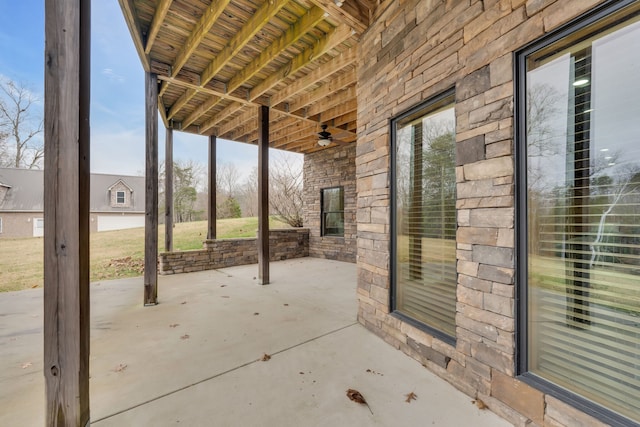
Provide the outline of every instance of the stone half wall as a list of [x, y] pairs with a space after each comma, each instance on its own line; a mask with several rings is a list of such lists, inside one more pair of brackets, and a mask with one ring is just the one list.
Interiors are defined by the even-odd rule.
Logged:
[[[257, 238], [240, 238], [236, 239], [228, 239], [206, 240], [204, 244], [204, 249], [161, 253], [159, 257], [159, 274], [166, 275], [199, 271], [249, 264], [254, 264], [258, 262]], [[270, 230], [269, 236], [270, 252], [270, 261], [278, 261], [309, 256], [309, 230], [304, 228], [297, 228], [293, 229], [278, 229]]]
[[[516, 425], [578, 425], [601, 426], [601, 422], [514, 378], [515, 368], [514, 205], [513, 101], [514, 97], [513, 52], [603, 1], [596, 0], [573, 1], [551, 0], [482, 0], [437, 1], [409, 0], [387, 2], [359, 43], [358, 80], [358, 137], [356, 157], [359, 321], [390, 344], [414, 358], [470, 396], [481, 400], [492, 410]], [[457, 184], [457, 266], [456, 345], [452, 346], [390, 314], [390, 138], [389, 119], [453, 86], [456, 94]]]
[[[356, 149], [355, 144], [342, 145], [336, 144], [336, 146], [310, 154], [306, 154], [304, 160], [304, 185], [303, 214], [304, 224], [310, 231], [309, 254], [314, 257], [350, 262], [356, 262], [356, 204], [355, 161]], [[342, 186], [344, 190], [345, 215], [344, 222], [344, 237], [321, 236], [321, 189]]]

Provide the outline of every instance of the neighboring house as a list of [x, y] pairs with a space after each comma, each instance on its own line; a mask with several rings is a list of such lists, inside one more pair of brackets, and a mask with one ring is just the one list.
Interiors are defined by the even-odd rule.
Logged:
[[[44, 175], [42, 170], [37, 170], [6, 168], [0, 168], [0, 238], [13, 237], [39, 237], [44, 235], [43, 203], [44, 205], [43, 182]], [[91, 174], [90, 222], [92, 232], [132, 228], [144, 226], [144, 177], [101, 174]]]

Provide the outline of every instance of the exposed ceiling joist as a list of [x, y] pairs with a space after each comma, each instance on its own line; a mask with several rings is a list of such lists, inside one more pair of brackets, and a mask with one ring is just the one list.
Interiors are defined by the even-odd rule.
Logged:
[[213, 96], [208, 98], [205, 102], [201, 104], [181, 122], [184, 127], [187, 127], [191, 125], [203, 115], [205, 114], [215, 106], [219, 104], [223, 100], [221, 98]]
[[177, 76], [180, 71], [208, 33], [211, 28], [218, 19], [231, 0], [217, 0], [209, 5], [191, 33], [190, 34], [178, 53], [172, 67], [172, 77]]
[[356, 73], [354, 68], [348, 72], [332, 80], [327, 84], [322, 85], [314, 90], [306, 93], [302, 95], [293, 102], [289, 103], [289, 111], [293, 112], [297, 111], [326, 97], [335, 92], [337, 92], [348, 86], [355, 84], [356, 80]]
[[291, 45], [297, 41], [311, 29], [324, 19], [325, 13], [322, 9], [314, 7], [299, 19], [295, 24], [291, 26], [277, 39], [267, 48], [260, 53], [255, 59], [241, 70], [229, 81], [227, 91], [232, 92], [262, 69], [278, 55]]
[[201, 85], [203, 86], [216, 76], [221, 69], [255, 36], [257, 32], [287, 4], [289, 0], [268, 0], [262, 5], [230, 40], [225, 47], [205, 69], [201, 76]]
[[201, 124], [200, 128], [200, 133], [204, 134], [219, 123], [239, 110], [245, 107], [245, 105], [237, 102], [228, 106], [222, 111], [213, 117], [207, 120]]
[[158, 4], [152, 20], [149, 29], [147, 36], [144, 53], [148, 55], [149, 54], [162, 24], [171, 5], [172, 0], [160, 0]]
[[352, 47], [329, 61], [319, 66], [319, 67], [303, 77], [299, 78], [276, 93], [270, 98], [271, 105], [275, 106], [295, 95], [301, 92], [320, 81], [343, 69], [345, 67], [352, 64], [356, 61], [356, 49]]
[[352, 30], [348, 27], [343, 25], [333, 29], [322, 38], [316, 41], [316, 43], [294, 58], [286, 65], [282, 67], [275, 73], [254, 87], [250, 92], [250, 99], [254, 100], [273, 87], [288, 76], [293, 75], [313, 60], [318, 58], [347, 40], [353, 35]]
[[365, 7], [354, 0], [337, 1], [333, 0], [310, 0], [315, 4], [320, 7], [328, 13], [335, 19], [347, 25], [361, 33], [365, 31], [369, 25], [371, 15], [373, 11]]
[[139, 56], [144, 70], [148, 72], [150, 69], [150, 58], [145, 52], [143, 39], [140, 21], [137, 14], [133, 0], [118, 0], [122, 10], [126, 22], [132, 37], [134, 45]]
[[187, 89], [176, 101], [171, 107], [167, 115], [168, 119], [172, 119], [197, 93], [197, 89]]

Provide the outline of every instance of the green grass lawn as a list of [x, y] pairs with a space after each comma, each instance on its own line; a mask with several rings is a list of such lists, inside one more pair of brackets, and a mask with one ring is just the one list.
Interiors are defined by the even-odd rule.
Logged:
[[[144, 244], [144, 228], [92, 233], [90, 237], [90, 256], [91, 282], [95, 281], [142, 275]], [[0, 292], [42, 287], [43, 282], [43, 238], [16, 238], [14, 239], [0, 239]], [[173, 236], [174, 240], [174, 251], [182, 250], [201, 249], [203, 241], [206, 237], [207, 221], [180, 223], [175, 225]], [[256, 217], [249, 218], [227, 219], [217, 221], [217, 238], [255, 237], [259, 223]], [[164, 252], [164, 227], [162, 224], [159, 228], [159, 250]], [[285, 224], [271, 217], [270, 228], [289, 228]]]

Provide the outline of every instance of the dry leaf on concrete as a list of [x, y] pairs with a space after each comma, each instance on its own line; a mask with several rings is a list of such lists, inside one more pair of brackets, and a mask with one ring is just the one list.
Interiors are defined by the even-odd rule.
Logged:
[[487, 406], [481, 399], [477, 399], [473, 401], [472, 401], [478, 408], [482, 410], [487, 408]]
[[180, 337], [183, 341], [184, 340], [189, 339], [191, 337], [187, 334], [184, 335]]
[[369, 405], [362, 394], [358, 391], [354, 389], [348, 389], [346, 394], [349, 399], [360, 404], [366, 405], [372, 414], [374, 414], [373, 413]]
[[410, 400], [417, 400], [417, 394], [413, 393], [415, 392], [411, 392], [407, 394], [406, 395], [406, 402], [409, 403], [412, 401]]
[[123, 372], [127, 367], [127, 365], [125, 364], [119, 364], [119, 365], [115, 367], [113, 371], [116, 372]]
[[169, 327], [171, 328], [175, 328], [180, 325], [176, 323], [177, 324], [170, 324]]
[[267, 361], [271, 359], [271, 356], [270, 355], [265, 353], [261, 359], [263, 361]]
[[25, 369], [32, 366], [32, 363], [30, 362], [25, 362], [27, 363], [23, 363], [21, 366], [22, 369]]

